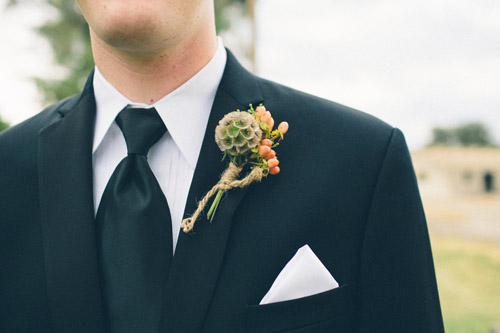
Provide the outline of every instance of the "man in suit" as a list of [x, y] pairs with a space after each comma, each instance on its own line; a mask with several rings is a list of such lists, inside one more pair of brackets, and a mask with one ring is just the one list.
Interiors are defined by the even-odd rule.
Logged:
[[[215, 36], [212, 0], [129, 1], [78, 0], [89, 26], [96, 68], [81, 93], [60, 102], [0, 135], [0, 332], [153, 332], [236, 332], [241, 331], [360, 332], [443, 332], [443, 327], [427, 227], [408, 150], [401, 132], [367, 114], [260, 79], [245, 71]], [[168, 237], [159, 237], [171, 249], [166, 272], [158, 278], [161, 292], [153, 292], [155, 314], [151, 315], [147, 297], [135, 302], [120, 292], [112, 296], [113, 283], [130, 277], [124, 275], [109, 279], [106, 252], [111, 241], [121, 241], [121, 234], [106, 234], [106, 212], [121, 213], [121, 209], [105, 210], [121, 193], [105, 194], [123, 158], [131, 154], [120, 111], [132, 107], [147, 109], [153, 106], [167, 130], [144, 155], [168, 206], [164, 219], [168, 226]], [[213, 138], [217, 122], [228, 112], [247, 109], [249, 104], [265, 104], [277, 121], [288, 120], [291, 129], [278, 149], [281, 172], [243, 189], [231, 189], [222, 200], [213, 223], [200, 219], [190, 234], [178, 230], [182, 219], [192, 214], [198, 201], [218, 180], [226, 165]], [[307, 245], [340, 287], [314, 294], [258, 305], [284, 267], [302, 246]], [[125, 205], [125, 221], [139, 203]], [[121, 256], [129, 248], [113, 248], [112, 255]], [[134, 282], [122, 291], [126, 295], [133, 286]]]

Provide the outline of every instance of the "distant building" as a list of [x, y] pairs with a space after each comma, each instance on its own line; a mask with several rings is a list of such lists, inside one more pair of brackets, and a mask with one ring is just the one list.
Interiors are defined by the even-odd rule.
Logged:
[[500, 195], [500, 149], [488, 147], [441, 147], [429, 147], [419, 151], [412, 153], [413, 161], [419, 184], [420, 190], [423, 196], [441, 196], [495, 194]]

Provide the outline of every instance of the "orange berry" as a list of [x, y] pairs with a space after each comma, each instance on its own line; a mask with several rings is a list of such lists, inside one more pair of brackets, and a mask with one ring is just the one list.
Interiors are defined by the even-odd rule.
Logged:
[[274, 120], [271, 116], [266, 122], [269, 127], [269, 128], [271, 131], [274, 125]]
[[265, 145], [266, 146], [271, 147], [273, 143], [271, 140], [268, 139], [264, 139], [260, 141], [261, 145]]
[[268, 146], [264, 145], [260, 145], [259, 148], [259, 154], [264, 157], [266, 158], [267, 155], [271, 152], [271, 148]]
[[275, 158], [272, 158], [267, 161], [268, 165], [269, 168], [273, 168], [279, 165], [279, 160]]
[[255, 112], [257, 116], [262, 117], [262, 115], [266, 112], [266, 108], [264, 106], [260, 106], [256, 108]]
[[260, 117], [261, 121], [268, 123], [267, 122], [271, 117], [272, 119], [271, 113], [269, 111], [265, 111]]
[[280, 172], [280, 168], [277, 166], [274, 167], [269, 169], [269, 173], [272, 175], [276, 175]]
[[281, 122], [278, 127], [278, 130], [283, 134], [284, 134], [288, 131], [289, 127], [289, 124], [286, 122]]
[[276, 152], [272, 149], [270, 149], [270, 150], [267, 154], [263, 155], [267, 160], [272, 159], [276, 157]]

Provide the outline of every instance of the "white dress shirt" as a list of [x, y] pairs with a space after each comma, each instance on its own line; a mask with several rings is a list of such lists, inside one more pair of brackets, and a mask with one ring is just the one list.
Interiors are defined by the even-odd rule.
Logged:
[[93, 146], [93, 172], [94, 210], [96, 214], [104, 190], [114, 170], [119, 163], [127, 154], [126, 143], [120, 129], [114, 120], [120, 111], [127, 105], [144, 108], [155, 107], [168, 130], [165, 134], [150, 150], [148, 154], [148, 162], [167, 200], [171, 215], [172, 225], [173, 247], [175, 249], [191, 182], [197, 162], [214, 98], [224, 70], [226, 61], [226, 52], [219, 38], [217, 49], [209, 63], [190, 79], [180, 87], [152, 105], [148, 105], [132, 102], [124, 96], [107, 81], [96, 66], [95, 70], [93, 84], [96, 101], [96, 119]]

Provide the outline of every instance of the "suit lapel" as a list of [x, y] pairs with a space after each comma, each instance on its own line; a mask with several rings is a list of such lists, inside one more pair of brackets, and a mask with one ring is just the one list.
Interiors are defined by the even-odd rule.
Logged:
[[[61, 118], [41, 131], [39, 137], [39, 171], [40, 201], [49, 306], [55, 331], [64, 332], [76, 330], [98, 332], [104, 331], [104, 323], [98, 273], [93, 207], [92, 166], [92, 149], [95, 114], [95, 101], [90, 78], [82, 94], [59, 109]], [[233, 215], [246, 190], [234, 189], [225, 196], [219, 207], [213, 224], [208, 223], [204, 217], [198, 220], [192, 233], [187, 235], [181, 231], [165, 291], [165, 303], [161, 331], [200, 331], [210, 303], [224, 255]], [[218, 180], [227, 163], [220, 163], [221, 154], [214, 140], [214, 131], [219, 120], [227, 113], [239, 109], [246, 109], [250, 103], [257, 105], [263, 100], [255, 78], [238, 64], [229, 51], [225, 71], [215, 98], [187, 202], [185, 217], [194, 212], [197, 202]]]
[[[204, 319], [210, 303], [224, 255], [232, 218], [235, 211], [247, 189], [233, 189], [224, 197], [217, 211], [213, 224], [209, 223], [203, 214], [196, 223], [193, 231], [189, 234], [180, 232], [176, 250], [165, 292], [164, 314], [162, 320], [161, 331], [172, 332], [196, 332], [202, 329]], [[233, 55], [228, 50], [228, 55], [226, 67], [214, 101], [197, 165], [188, 197], [185, 214], [185, 218], [189, 216], [196, 210], [197, 201], [216, 184], [227, 163], [221, 163], [221, 153], [214, 140], [215, 127], [220, 119], [226, 114], [237, 109], [246, 110], [251, 102], [256, 105], [262, 102], [261, 93], [255, 78], [238, 64]]]
[[82, 94], [63, 105], [59, 111], [61, 118], [40, 132], [38, 145], [40, 202], [43, 233], [47, 286], [49, 304], [54, 330], [58, 332], [80, 331], [97, 332], [104, 331], [96, 255], [93, 204], [92, 169], [92, 145], [95, 116], [95, 102], [92, 84], [92, 73]]

